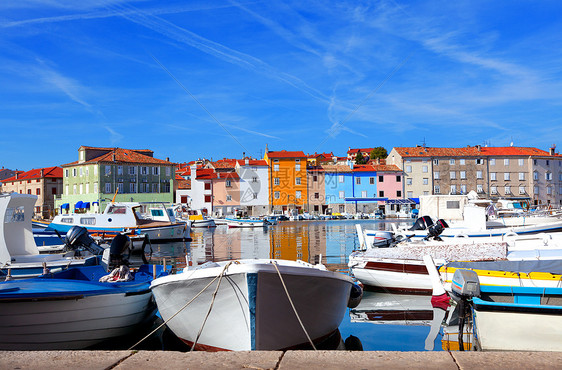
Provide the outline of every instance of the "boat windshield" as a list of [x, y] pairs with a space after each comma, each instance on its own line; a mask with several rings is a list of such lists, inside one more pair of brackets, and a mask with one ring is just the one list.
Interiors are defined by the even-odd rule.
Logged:
[[108, 209], [107, 214], [126, 214], [126, 208], [128, 207], [116, 205], [110, 205]]

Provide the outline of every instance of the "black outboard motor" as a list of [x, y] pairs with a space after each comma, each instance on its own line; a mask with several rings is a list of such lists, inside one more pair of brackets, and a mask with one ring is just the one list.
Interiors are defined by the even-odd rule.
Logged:
[[417, 219], [414, 224], [409, 230], [411, 231], [420, 230], [424, 230], [428, 229], [432, 224], [433, 226], [433, 221], [430, 216], [424, 216]]
[[442, 241], [441, 237], [439, 236], [444, 230], [448, 225], [444, 220], [440, 219], [439, 218], [436, 223], [429, 226], [428, 229], [428, 234], [424, 239], [424, 240], [428, 240], [432, 238], [438, 241]]
[[66, 233], [65, 240], [66, 248], [75, 251], [75, 256], [80, 256], [82, 250], [87, 250], [91, 253], [95, 255], [101, 255], [104, 249], [98, 245], [96, 243], [93, 238], [89, 235], [88, 230], [84, 227], [78, 226], [74, 226]]
[[[128, 258], [130, 257], [130, 250], [131, 242], [129, 236], [122, 234], [117, 234], [113, 239], [110, 246], [110, 255], [109, 264], [110, 270], [119, 266], [124, 265], [128, 266], [129, 264]], [[129, 251], [127, 258], [124, 257], [124, 254], [128, 249]]]
[[453, 275], [451, 287], [452, 292], [451, 297], [457, 301], [458, 301], [457, 308], [457, 312], [459, 320], [458, 325], [458, 336], [459, 350], [464, 352], [463, 334], [464, 336], [464, 326], [466, 322], [472, 318], [472, 311], [470, 306], [470, 302], [473, 297], [478, 297], [481, 295], [478, 275], [474, 271], [466, 269], [457, 269]]

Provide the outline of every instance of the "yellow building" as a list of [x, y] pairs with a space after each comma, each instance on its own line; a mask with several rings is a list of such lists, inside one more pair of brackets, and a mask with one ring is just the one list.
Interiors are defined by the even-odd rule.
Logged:
[[267, 161], [269, 168], [269, 175], [270, 189], [269, 200], [272, 210], [291, 211], [295, 209], [301, 212], [306, 209], [308, 196], [307, 191], [307, 156], [301, 151], [266, 151], [263, 159]]

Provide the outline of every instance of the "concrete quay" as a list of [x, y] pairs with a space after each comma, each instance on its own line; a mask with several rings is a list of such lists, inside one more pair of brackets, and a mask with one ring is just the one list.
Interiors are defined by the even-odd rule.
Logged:
[[47, 369], [117, 369], [121, 370], [156, 369], [283, 369], [344, 369], [348, 370], [381, 368], [388, 369], [438, 369], [442, 370], [471, 369], [562, 369], [562, 352], [394, 352], [372, 351], [361, 352], [351, 351], [285, 351], [227, 352], [210, 353], [205, 352], [143, 351], [0, 351], [0, 369], [42, 370]]

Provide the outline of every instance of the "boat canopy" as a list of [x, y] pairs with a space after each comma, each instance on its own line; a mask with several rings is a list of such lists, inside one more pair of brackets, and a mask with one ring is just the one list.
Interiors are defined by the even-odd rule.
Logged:
[[354, 197], [347, 197], [346, 196], [345, 201], [366, 201], [370, 202], [381, 201], [386, 201], [389, 199], [387, 198], [372, 198]]
[[83, 202], [82, 201], [78, 201], [75, 205], [75, 209], [83, 208], [82, 207]]
[[65, 203], [60, 206], [61, 210], [64, 209], [69, 209], [69, 203]]
[[388, 204], [417, 204], [411, 199], [390, 199], [386, 200], [387, 205]]

